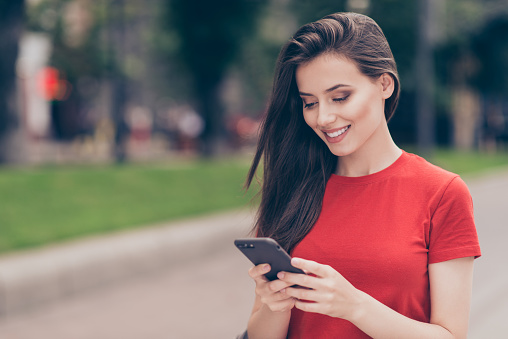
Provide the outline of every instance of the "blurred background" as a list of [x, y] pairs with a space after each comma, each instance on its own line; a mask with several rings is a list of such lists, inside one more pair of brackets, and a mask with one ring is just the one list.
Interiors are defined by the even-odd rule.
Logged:
[[504, 0], [460, 0], [432, 1], [363, 0], [305, 1], [274, 0], [222, 1], [211, 3], [207, 1], [117, 0], [88, 1], [84, 0], [26, 0], [1, 2], [2, 65], [1, 74], [1, 162], [26, 165], [172, 159], [175, 155], [192, 154], [207, 156], [240, 151], [255, 144], [257, 123], [263, 113], [270, 90], [275, 60], [281, 46], [301, 24], [318, 19], [330, 12], [349, 10], [366, 13], [374, 18], [383, 29], [393, 49], [402, 81], [402, 96], [396, 119], [391, 124], [392, 133], [399, 144], [487, 151], [503, 150], [508, 142], [505, 95], [508, 85], [507, 48], [508, 6]]
[[[337, 11], [353, 11], [370, 15], [381, 26], [392, 48], [399, 70], [402, 89], [399, 107], [389, 126], [397, 144], [467, 178], [508, 168], [508, 0], [194, 0], [0, 0], [0, 258], [12, 258], [61, 244], [121, 230], [149, 228], [153, 225], [256, 206], [255, 188], [243, 193], [242, 187], [257, 140], [257, 130], [270, 93], [275, 62], [281, 46], [301, 25]], [[0, 320], [9, 313], [7, 286], [0, 294]]]

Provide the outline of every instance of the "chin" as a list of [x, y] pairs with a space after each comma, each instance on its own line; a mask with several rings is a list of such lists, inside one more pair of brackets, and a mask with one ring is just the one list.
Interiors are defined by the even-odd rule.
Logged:
[[335, 147], [332, 145], [328, 145], [328, 147], [331, 153], [338, 157], [348, 156], [349, 155], [353, 153], [353, 150], [342, 148], [344, 147]]

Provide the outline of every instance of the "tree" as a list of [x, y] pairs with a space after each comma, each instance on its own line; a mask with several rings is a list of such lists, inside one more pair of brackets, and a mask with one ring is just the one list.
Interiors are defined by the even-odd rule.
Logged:
[[483, 116], [483, 138], [487, 145], [485, 146], [496, 147], [497, 143], [501, 142], [508, 143], [508, 116], [505, 112], [507, 103], [506, 98], [508, 91], [508, 38], [507, 34], [508, 28], [508, 15], [504, 14], [497, 17], [486, 23], [478, 35], [473, 38], [473, 50], [479, 62], [479, 66], [473, 83], [476, 87], [482, 93], [485, 110]]
[[242, 44], [242, 40], [252, 32], [255, 25], [258, 12], [266, 0], [220, 0], [216, 1], [202, 0], [191, 1], [181, 0], [168, 1], [166, 5], [167, 23], [166, 30], [175, 32], [178, 37], [180, 44], [176, 51], [176, 55], [190, 77], [196, 109], [201, 115], [205, 124], [204, 130], [201, 136], [201, 151], [204, 156], [210, 156], [217, 152], [225, 133], [224, 128], [224, 120], [220, 89], [221, 82], [228, 68], [236, 56]]
[[67, 94], [62, 98], [47, 98], [51, 103], [51, 118], [53, 137], [58, 140], [65, 141], [73, 140], [76, 136], [86, 133], [90, 133], [91, 126], [86, 122], [83, 106], [90, 101], [92, 97], [97, 96], [98, 91], [95, 87], [85, 96], [80, 89], [79, 82], [84, 76], [91, 82], [103, 78], [105, 73], [104, 53], [101, 49], [100, 42], [100, 36], [101, 22], [97, 22], [100, 17], [94, 12], [99, 12], [100, 6], [73, 0], [44, 0], [27, 8], [27, 27], [29, 31], [44, 33], [51, 38], [52, 50], [49, 65], [57, 69], [60, 75], [69, 85]]
[[[101, 84], [108, 82], [111, 88], [110, 107], [108, 106], [114, 126], [114, 133], [112, 149], [113, 156], [118, 163], [126, 160], [126, 140], [128, 136], [128, 130], [125, 120], [125, 111], [127, 99], [127, 79], [124, 68], [125, 48], [125, 33], [127, 0], [107, 0], [99, 2], [85, 2], [77, 0], [45, 0], [31, 7], [28, 14], [28, 27], [33, 31], [41, 31], [47, 33], [52, 39], [53, 51], [50, 64], [64, 74], [72, 89], [64, 100], [55, 100], [51, 101], [52, 115], [52, 129], [54, 138], [61, 141], [68, 141], [84, 135], [89, 135], [93, 133], [95, 121], [88, 115], [91, 110], [93, 100], [100, 95]], [[52, 19], [48, 20], [49, 15]]]
[[453, 123], [453, 142], [455, 147], [462, 149], [471, 149], [485, 138], [493, 139], [502, 132], [502, 100], [508, 88], [507, 58], [508, 42], [506, 36], [508, 12], [506, 5], [506, 0], [488, 0], [481, 3], [470, 0], [451, 0], [446, 3], [446, 24], [445, 37], [437, 47], [436, 56], [438, 96], [438, 109], [445, 111]]
[[24, 14], [24, 1], [20, 0], [10, 1], [4, 0], [0, 2], [0, 102], [0, 163], [4, 163], [11, 160], [12, 146], [12, 135], [18, 124], [15, 89], [16, 79], [15, 68], [18, 52], [18, 45], [21, 35]]
[[481, 63], [475, 80], [475, 84], [481, 91], [492, 95], [503, 96], [508, 92], [508, 15], [504, 15], [495, 18], [488, 22], [474, 38], [472, 43], [474, 52]]

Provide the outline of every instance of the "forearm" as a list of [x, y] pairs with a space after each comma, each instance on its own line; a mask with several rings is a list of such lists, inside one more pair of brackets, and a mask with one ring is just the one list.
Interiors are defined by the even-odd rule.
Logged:
[[248, 327], [248, 333], [249, 339], [255, 339], [259, 338], [266, 339], [281, 339], [286, 338], [291, 314], [290, 310], [282, 312], [272, 312], [266, 305], [262, 305], [261, 307], [253, 312], [249, 320]]
[[450, 339], [456, 338], [452, 333], [445, 328], [439, 325], [417, 321], [400, 314], [365, 293], [361, 292], [357, 311], [352, 315], [351, 322], [365, 333], [374, 338], [387, 338], [391, 339], [400, 338], [408, 339], [415, 338]]

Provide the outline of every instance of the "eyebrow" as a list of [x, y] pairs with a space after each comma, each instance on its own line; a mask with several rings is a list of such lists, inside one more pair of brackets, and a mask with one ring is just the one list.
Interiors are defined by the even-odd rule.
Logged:
[[[337, 84], [325, 90], [325, 93], [328, 93], [333, 91], [337, 89], [337, 88], [344, 87], [350, 87], [349, 85], [341, 84]], [[300, 95], [303, 96], [313, 96], [315, 95], [303, 92], [299, 92]]]

